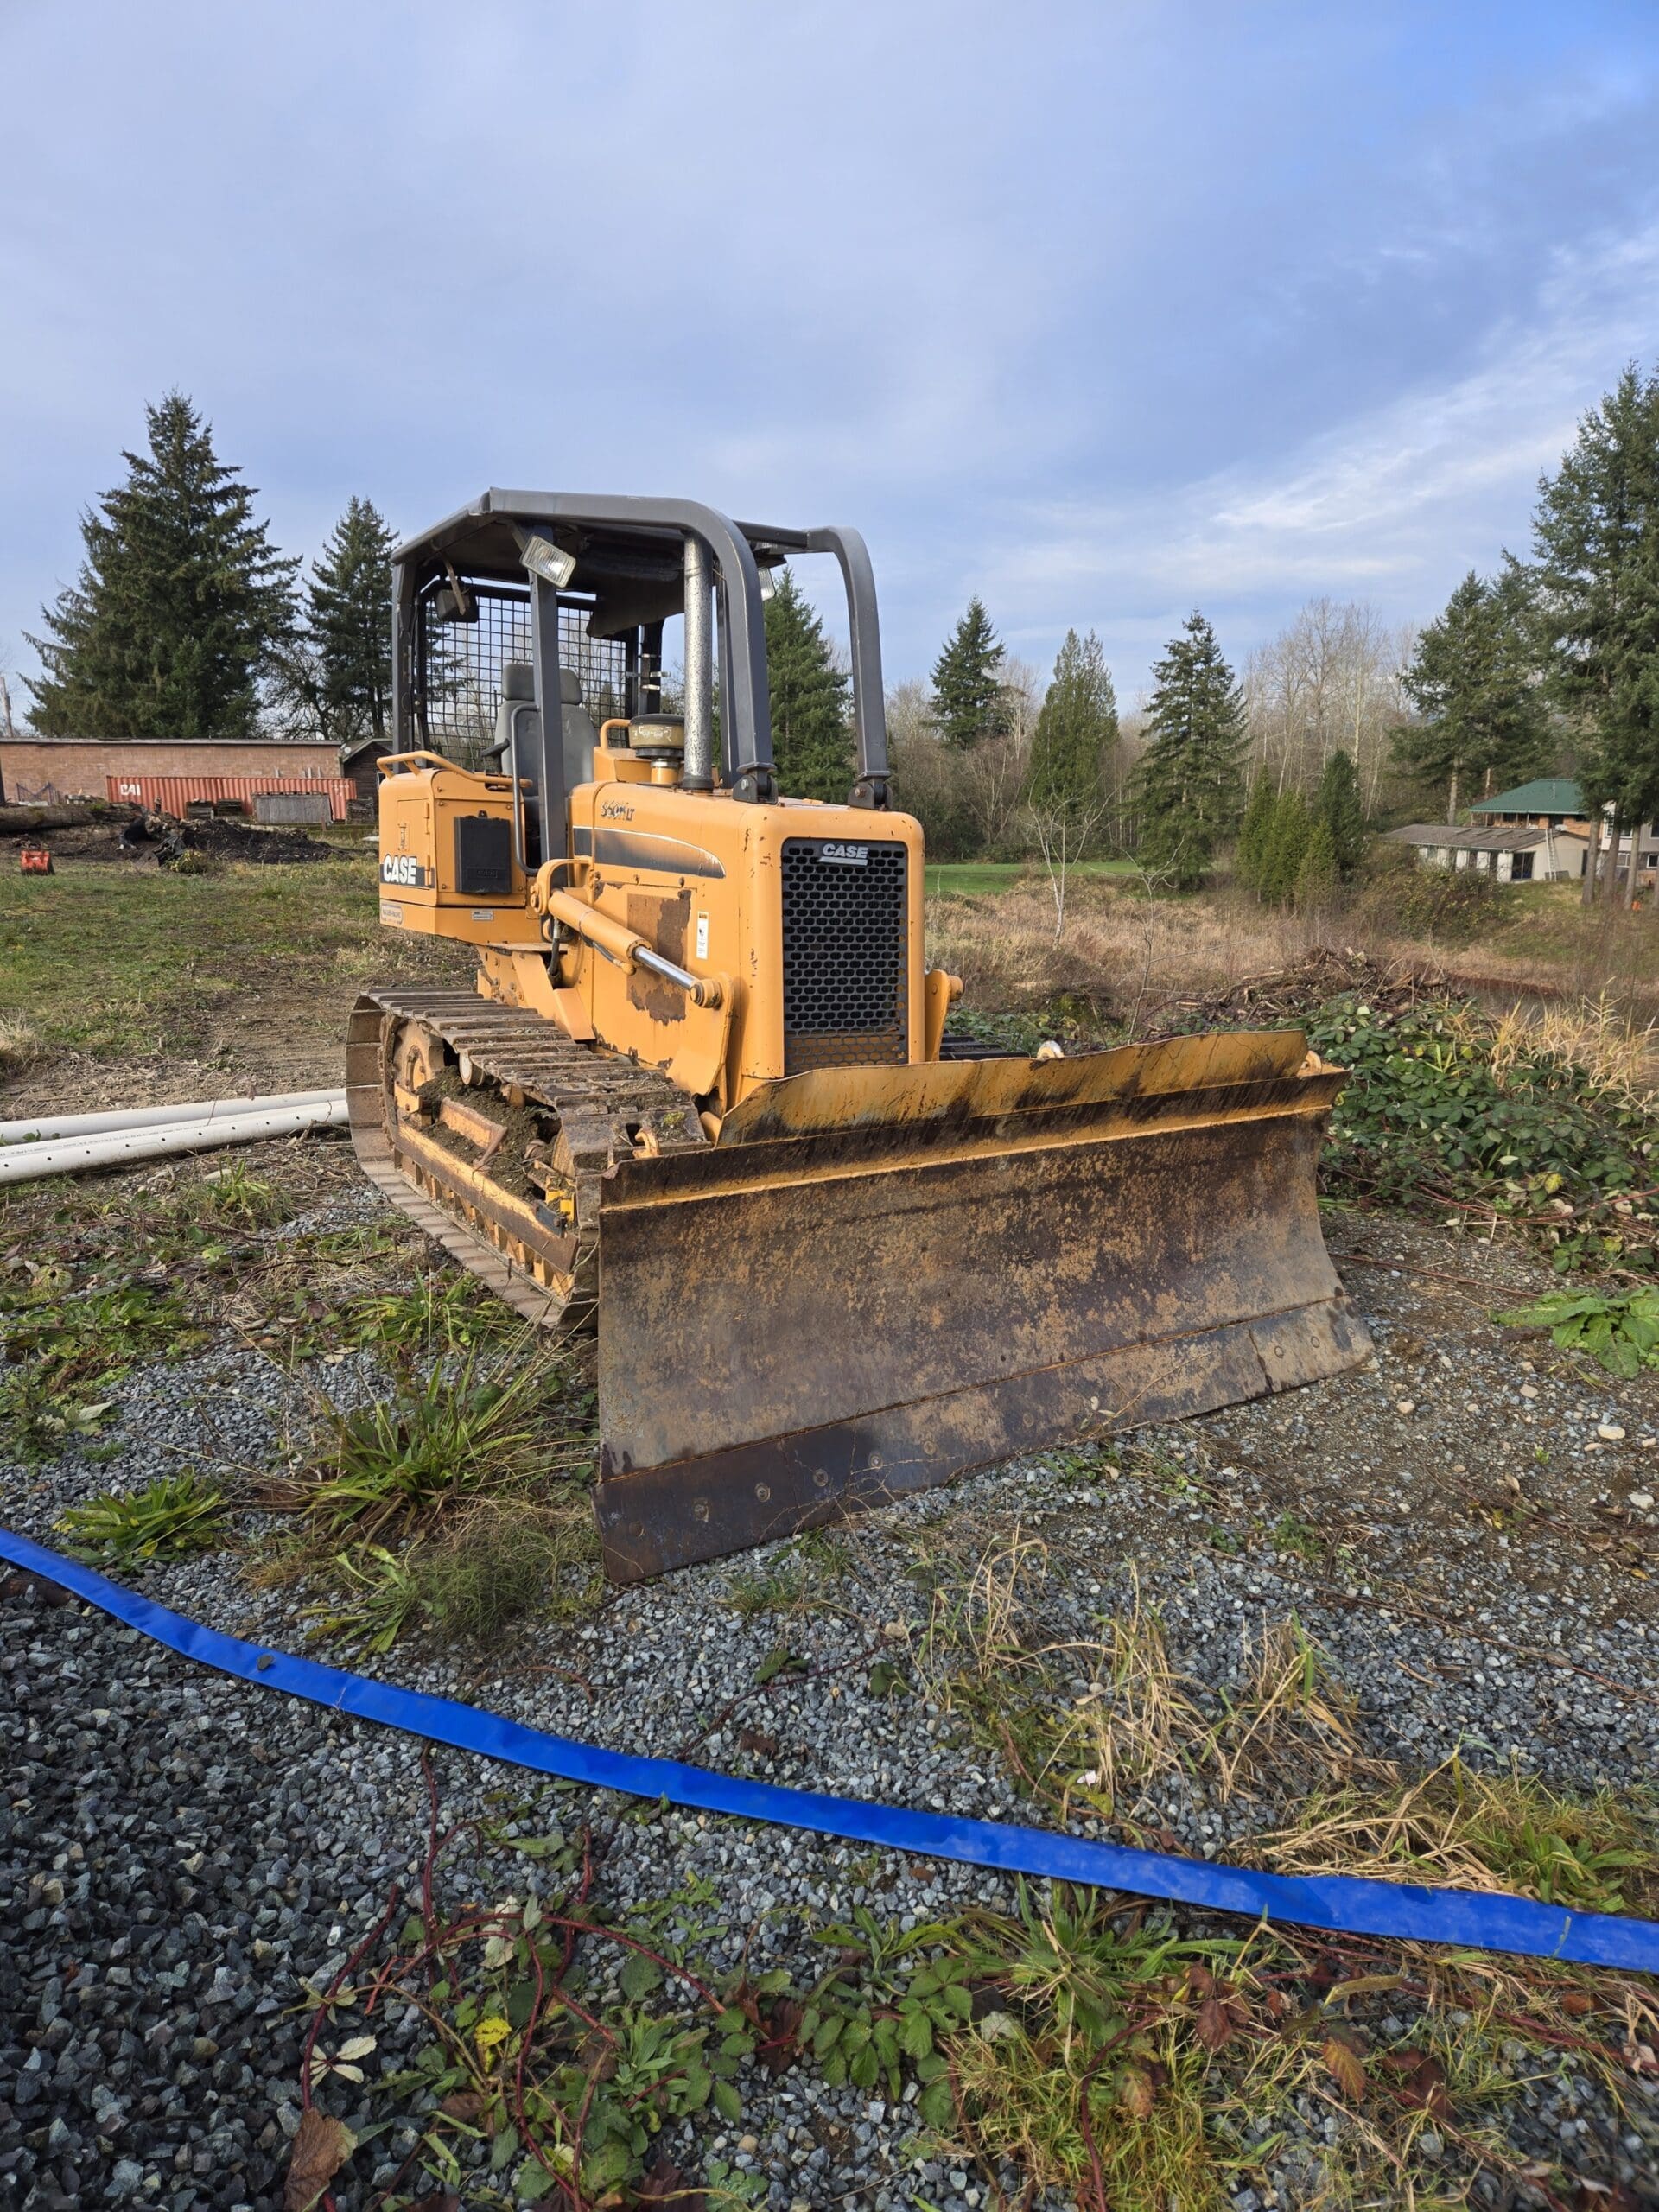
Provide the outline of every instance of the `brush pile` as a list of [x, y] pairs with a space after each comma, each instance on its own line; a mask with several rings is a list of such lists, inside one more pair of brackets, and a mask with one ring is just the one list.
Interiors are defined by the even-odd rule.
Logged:
[[1169, 997], [1152, 1010], [1148, 1037], [1165, 1037], [1213, 1027], [1273, 1027], [1309, 1021], [1333, 1000], [1344, 994], [1363, 1001], [1374, 1016], [1406, 1014], [1424, 1003], [1446, 999], [1455, 986], [1439, 967], [1407, 962], [1381, 962], [1363, 951], [1319, 945], [1293, 965], [1248, 976], [1219, 990]]

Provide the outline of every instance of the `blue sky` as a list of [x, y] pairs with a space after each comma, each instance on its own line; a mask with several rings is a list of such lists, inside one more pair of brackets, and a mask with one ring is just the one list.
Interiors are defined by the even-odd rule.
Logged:
[[1126, 699], [1187, 610], [1201, 604], [1237, 661], [1313, 594], [1367, 598], [1388, 621], [1427, 618], [1464, 570], [1524, 544], [1534, 483], [1626, 359], [1659, 358], [1659, 6], [1507, 3], [977, 5], [977, 0], [472, 1], [462, 10], [374, 1], [0, 1], [0, 650], [27, 669], [22, 632], [78, 563], [79, 508], [117, 480], [149, 400], [179, 385], [213, 420], [222, 455], [243, 467], [286, 550], [312, 553], [353, 492], [413, 531], [493, 482], [689, 494], [756, 520], [857, 522], [875, 556], [889, 679], [924, 671], [973, 589], [1015, 652], [1046, 662], [1069, 624], [1100, 631]]

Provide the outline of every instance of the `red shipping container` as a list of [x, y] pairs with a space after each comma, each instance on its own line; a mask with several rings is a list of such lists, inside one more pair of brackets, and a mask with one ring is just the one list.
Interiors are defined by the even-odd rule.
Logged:
[[322, 791], [329, 798], [332, 820], [345, 821], [354, 786], [344, 777], [179, 776], [123, 773], [106, 777], [106, 794], [112, 802], [138, 804], [149, 811], [161, 811], [181, 819], [191, 801], [251, 800], [256, 793], [274, 791], [307, 793]]

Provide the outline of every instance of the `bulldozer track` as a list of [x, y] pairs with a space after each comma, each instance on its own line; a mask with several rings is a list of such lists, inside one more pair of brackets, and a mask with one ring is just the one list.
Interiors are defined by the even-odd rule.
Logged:
[[[591, 1325], [596, 1298], [599, 1185], [619, 1159], [699, 1147], [708, 1143], [692, 1102], [664, 1074], [562, 1035], [542, 1016], [465, 991], [389, 986], [364, 992], [353, 1012], [347, 1042], [347, 1099], [353, 1144], [366, 1174], [409, 1217], [490, 1288], [538, 1326], [575, 1329]], [[513, 1116], [530, 1113], [569, 1166], [564, 1210], [508, 1188], [487, 1173], [501, 1139], [480, 1109], [493, 1104]], [[462, 1096], [446, 1109], [423, 1095], [421, 1118], [402, 1110], [395, 1071], [399, 1049], [410, 1050], [410, 1036], [453, 1054]]]

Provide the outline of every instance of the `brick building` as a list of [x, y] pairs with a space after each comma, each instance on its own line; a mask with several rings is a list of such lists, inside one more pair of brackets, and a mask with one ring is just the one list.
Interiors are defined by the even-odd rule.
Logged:
[[[0, 739], [0, 799], [11, 804], [50, 803], [70, 798], [139, 796], [143, 779], [160, 778], [269, 778], [314, 779], [340, 777], [337, 749], [328, 741], [233, 742], [199, 740], [88, 740], [22, 735]], [[130, 795], [119, 791], [124, 778], [134, 785]]]

